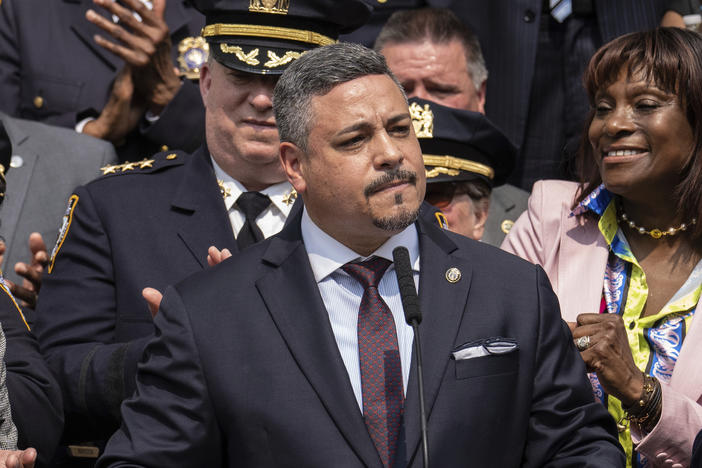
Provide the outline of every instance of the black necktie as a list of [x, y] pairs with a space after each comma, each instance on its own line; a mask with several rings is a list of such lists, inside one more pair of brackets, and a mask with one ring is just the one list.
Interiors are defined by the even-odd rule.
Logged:
[[257, 192], [243, 192], [237, 200], [236, 204], [243, 213], [245, 217], [245, 223], [239, 232], [236, 240], [239, 248], [242, 249], [262, 240], [264, 236], [254, 220], [270, 205], [271, 201], [267, 196]]

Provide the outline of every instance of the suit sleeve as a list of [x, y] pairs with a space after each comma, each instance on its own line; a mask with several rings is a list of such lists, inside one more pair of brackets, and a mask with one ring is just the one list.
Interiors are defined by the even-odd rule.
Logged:
[[591, 387], [586, 377], [585, 366], [572, 341], [572, 336], [566, 324], [561, 319], [557, 300], [542, 269], [537, 267], [537, 286], [539, 293], [539, 318], [533, 396], [527, 444], [524, 454], [523, 467], [625, 467], [625, 456], [617, 440], [615, 423], [604, 407], [594, 399]]
[[631, 428], [633, 442], [638, 443], [636, 450], [650, 459], [655, 459], [659, 453], [668, 453], [667, 459], [671, 459], [684, 466], [689, 466], [694, 441], [697, 434], [702, 428], [702, 406], [687, 395], [683, 394], [665, 383], [661, 383], [663, 394], [663, 405], [661, 417], [658, 423], [649, 434], [641, 434], [633, 424]]
[[57, 383], [51, 374], [39, 351], [39, 347], [36, 340], [29, 330], [18, 306], [6, 289], [0, 285], [0, 322], [4, 331], [7, 345], [5, 353], [5, 362], [7, 370], [6, 380], [13, 420], [18, 432], [17, 446], [21, 449], [32, 447], [37, 449], [39, 466], [47, 466], [55, 451], [63, 428], [63, 411], [61, 395]]
[[220, 434], [202, 368], [189, 317], [181, 299], [175, 289], [169, 288], [164, 296], [159, 312], [155, 320], [156, 336], [147, 346], [143, 359], [138, 368], [136, 394], [122, 405], [122, 426], [109, 441], [103, 456], [98, 462], [98, 468], [114, 467], [223, 466]]
[[189, 152], [195, 151], [204, 141], [205, 129], [205, 114], [204, 107], [197, 82], [186, 79], [172, 101], [164, 108], [157, 121], [151, 124], [141, 126], [140, 131], [143, 136], [158, 145], [166, 145], [171, 149], [180, 149]]
[[43, 353], [62, 390], [66, 413], [79, 415], [113, 428], [117, 426], [121, 401], [133, 393], [136, 364], [149, 337], [116, 343], [115, 336], [118, 325], [117, 304], [113, 266], [113, 253], [98, 210], [86, 188], [80, 186], [71, 198], [74, 202], [73, 209], [67, 211], [62, 230], [51, 257], [48, 272], [44, 277], [36, 312], [35, 330]]
[[534, 186], [532, 194], [529, 198], [527, 211], [523, 212], [501, 244], [501, 249], [516, 255], [535, 264], [543, 265], [545, 260], [543, 252], [544, 244], [542, 218], [542, 212], [544, 192], [542, 182], [536, 182]]

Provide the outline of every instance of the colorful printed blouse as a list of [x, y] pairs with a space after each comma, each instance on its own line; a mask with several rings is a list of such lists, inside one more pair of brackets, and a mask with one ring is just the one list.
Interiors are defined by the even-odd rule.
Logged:
[[[702, 260], [698, 263], [682, 287], [659, 312], [651, 316], [640, 317], [649, 293], [645, 274], [634, 256], [626, 239], [617, 222], [617, 209], [614, 195], [602, 185], [595, 190], [573, 210], [573, 215], [580, 215], [590, 210], [599, 217], [599, 228], [610, 248], [610, 252], [605, 272], [600, 313], [613, 313], [621, 315], [627, 330], [628, 339], [634, 360], [638, 368], [662, 382], [668, 383], [670, 379], [702, 290]], [[595, 396], [607, 407], [609, 412], [618, 423], [620, 441], [626, 453], [628, 467], [648, 467], [647, 459], [634, 451], [630, 432], [621, 403], [618, 399], [605, 393], [594, 373], [589, 375]]]

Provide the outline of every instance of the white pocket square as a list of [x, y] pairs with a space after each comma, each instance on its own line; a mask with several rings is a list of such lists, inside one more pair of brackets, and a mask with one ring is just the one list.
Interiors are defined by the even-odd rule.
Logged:
[[515, 339], [497, 337], [465, 343], [452, 352], [452, 355], [455, 360], [463, 360], [492, 355], [498, 355], [510, 353], [518, 350], [518, 345]]

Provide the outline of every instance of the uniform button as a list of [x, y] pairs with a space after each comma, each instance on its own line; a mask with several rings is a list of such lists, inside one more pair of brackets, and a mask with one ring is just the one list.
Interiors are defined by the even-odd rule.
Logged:
[[13, 168], [19, 168], [23, 166], [24, 162], [22, 157], [18, 155], [12, 155], [11, 158], [10, 163], [10, 167]]
[[162, 145], [161, 147], [161, 151], [165, 151], [164, 152], [169, 150], [169, 147], [166, 145]]
[[535, 13], [531, 10], [526, 10], [524, 13], [523, 17], [523, 21], [527, 23], [531, 23], [534, 21], [535, 17]]
[[44, 104], [44, 99], [40, 96], [36, 96], [33, 100], [33, 105], [38, 109], [42, 108]]

